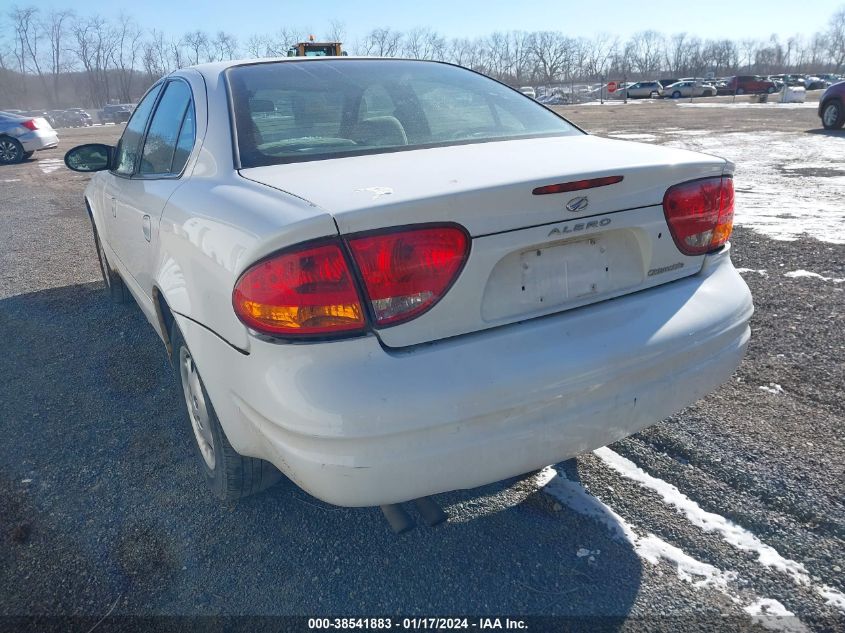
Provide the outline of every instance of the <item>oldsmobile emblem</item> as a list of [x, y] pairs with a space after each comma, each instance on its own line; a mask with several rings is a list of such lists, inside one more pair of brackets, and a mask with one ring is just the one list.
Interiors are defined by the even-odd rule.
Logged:
[[567, 202], [566, 209], [571, 212], [577, 212], [585, 209], [588, 205], [588, 198], [584, 196], [574, 198]]

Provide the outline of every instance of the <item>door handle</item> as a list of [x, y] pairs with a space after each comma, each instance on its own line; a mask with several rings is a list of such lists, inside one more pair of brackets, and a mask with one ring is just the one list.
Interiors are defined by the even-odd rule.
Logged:
[[145, 237], [146, 241], [151, 242], [151, 219], [149, 215], [144, 215], [142, 220], [144, 237]]

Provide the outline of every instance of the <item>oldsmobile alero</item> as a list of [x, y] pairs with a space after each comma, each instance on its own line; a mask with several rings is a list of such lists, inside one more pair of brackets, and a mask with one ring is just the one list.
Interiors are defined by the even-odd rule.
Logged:
[[284, 475], [321, 500], [345, 506], [386, 505], [506, 479], [621, 439], [680, 410], [728, 380], [741, 360], [750, 336], [751, 296], [731, 262], [729, 241], [733, 218], [733, 165], [724, 159], [692, 152], [591, 136], [518, 91], [466, 69], [440, 62], [347, 58], [217, 62], [176, 71], [157, 82], [140, 101], [116, 147], [85, 144], [68, 152], [65, 163], [77, 171], [96, 171], [84, 193], [107, 291], [118, 301], [134, 298], [169, 351], [185, 401], [201, 467], [214, 493], [227, 500], [262, 489]]

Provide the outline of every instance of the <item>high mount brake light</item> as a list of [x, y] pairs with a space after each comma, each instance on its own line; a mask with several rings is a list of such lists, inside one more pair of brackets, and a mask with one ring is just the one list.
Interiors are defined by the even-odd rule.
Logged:
[[664, 213], [674, 241], [679, 250], [686, 255], [699, 255], [715, 250], [727, 242], [731, 234], [733, 222], [734, 200], [733, 179], [729, 176], [700, 179], [683, 183], [670, 187], [664, 195], [663, 204]]
[[413, 319], [428, 310], [444, 296], [462, 269], [469, 251], [470, 239], [463, 230], [454, 226], [436, 226], [432, 227], [410, 228], [349, 238], [349, 246], [363, 282], [377, 326], [395, 325]]
[[238, 279], [233, 292], [233, 305], [238, 318], [252, 329], [266, 334], [297, 337], [342, 334], [365, 330], [364, 312], [348, 264], [339, 244], [334, 241], [315, 245], [306, 245], [282, 252], [253, 265]]
[[625, 178], [619, 174], [618, 176], [611, 176], [588, 179], [548, 185], [536, 188], [532, 191], [533, 195], [543, 195], [552, 194], [575, 191], [606, 186], [620, 182]]

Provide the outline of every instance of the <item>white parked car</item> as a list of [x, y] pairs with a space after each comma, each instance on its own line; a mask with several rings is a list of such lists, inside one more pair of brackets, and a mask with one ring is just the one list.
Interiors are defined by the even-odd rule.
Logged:
[[618, 440], [676, 412], [730, 379], [748, 344], [752, 302], [747, 286], [731, 264], [729, 240], [733, 213], [732, 163], [710, 155], [590, 136], [530, 99], [479, 74], [444, 63], [348, 57], [213, 63], [177, 71], [156, 83], [138, 105], [116, 148], [88, 144], [67, 152], [66, 164], [77, 171], [97, 171], [84, 193], [106, 284], [117, 301], [132, 295], [168, 349], [182, 387], [204, 475], [218, 497], [235, 498], [255, 491], [284, 475], [319, 499], [345, 506], [387, 505], [509, 478]]
[[530, 86], [524, 86], [519, 88], [519, 92], [533, 99], [536, 99], [536, 93], [534, 88]]

